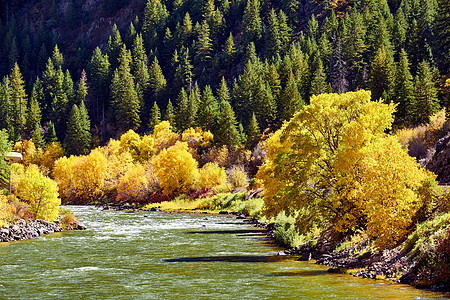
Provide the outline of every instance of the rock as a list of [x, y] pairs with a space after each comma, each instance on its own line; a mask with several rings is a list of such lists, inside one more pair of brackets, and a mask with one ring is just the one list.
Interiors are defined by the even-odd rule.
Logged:
[[229, 212], [225, 210], [222, 210], [218, 213], [221, 215], [228, 215], [229, 213]]
[[86, 230], [87, 228], [87, 226], [82, 223], [78, 223], [77, 229], [80, 230]]
[[160, 211], [160, 208], [158, 207], [153, 207], [149, 210], [152, 211]]

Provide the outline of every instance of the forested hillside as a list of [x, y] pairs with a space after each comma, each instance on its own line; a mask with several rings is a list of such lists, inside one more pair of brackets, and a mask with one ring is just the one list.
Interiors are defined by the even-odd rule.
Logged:
[[214, 142], [219, 145], [254, 147], [261, 132], [268, 128], [273, 131], [305, 104], [309, 103], [310, 96], [328, 92], [343, 92], [365, 89], [372, 90], [372, 100], [384, 99], [388, 103], [396, 103], [395, 126], [401, 127], [427, 123], [431, 115], [449, 104], [449, 87], [450, 3], [445, 0], [359, 0], [355, 1], [261, 0], [177, 0], [171, 1], [149, 0], [61, 0], [27, 1], [7, 0], [0, 3], [0, 75], [2, 79], [0, 91], [0, 128], [8, 129], [11, 140], [32, 138], [37, 146], [44, 147], [46, 142], [58, 140], [63, 144], [67, 154], [86, 154], [93, 146], [103, 144], [130, 129], [143, 133], [149, 133], [161, 119], [169, 121], [180, 132], [190, 127], [199, 127], [214, 134]]

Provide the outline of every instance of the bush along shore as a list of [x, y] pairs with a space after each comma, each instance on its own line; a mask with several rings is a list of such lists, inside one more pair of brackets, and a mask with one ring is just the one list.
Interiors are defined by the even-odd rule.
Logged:
[[0, 229], [0, 242], [7, 242], [23, 240], [31, 239], [40, 236], [65, 230], [82, 230], [86, 229], [86, 226], [78, 222], [72, 224], [66, 227], [61, 225], [59, 220], [53, 223], [42, 220], [28, 220], [22, 219], [17, 222], [13, 224], [10, 224]]

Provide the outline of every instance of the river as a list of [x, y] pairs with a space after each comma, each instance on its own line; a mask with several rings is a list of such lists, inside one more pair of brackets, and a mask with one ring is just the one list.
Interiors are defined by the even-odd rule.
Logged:
[[443, 299], [442, 294], [418, 290], [408, 286], [338, 274], [326, 273], [327, 267], [316, 265], [311, 262], [301, 262], [292, 257], [276, 255], [280, 250], [265, 238], [264, 231], [232, 218], [201, 215], [189, 215], [142, 212], [132, 213], [99, 210], [93, 207], [69, 207], [88, 226], [87, 230], [52, 234], [27, 241], [0, 243], [0, 299], [7, 299]]

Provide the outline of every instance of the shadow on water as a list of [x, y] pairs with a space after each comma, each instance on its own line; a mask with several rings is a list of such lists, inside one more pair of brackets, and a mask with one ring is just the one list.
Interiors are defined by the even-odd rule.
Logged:
[[251, 234], [249, 233], [256, 234], [263, 234], [267, 231], [265, 230], [256, 230], [248, 229], [250, 230], [244, 229], [240, 230], [226, 230], [206, 231], [191, 231], [186, 233], [189, 234]]
[[322, 271], [308, 270], [302, 270], [304, 271], [288, 272], [281, 272], [271, 273], [266, 276], [273, 277], [296, 277], [294, 276], [303, 277], [307, 277], [323, 275], [329, 274], [326, 270]]
[[198, 257], [187, 257], [171, 259], [164, 259], [163, 262], [175, 263], [176, 262], [235, 262], [240, 263], [244, 262], [257, 263], [267, 263], [292, 260], [295, 260], [299, 257], [291, 256], [281, 256], [277, 255], [275, 256], [220, 256]]

